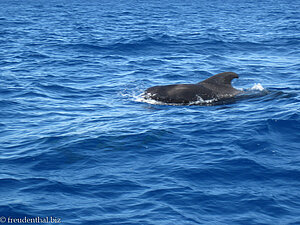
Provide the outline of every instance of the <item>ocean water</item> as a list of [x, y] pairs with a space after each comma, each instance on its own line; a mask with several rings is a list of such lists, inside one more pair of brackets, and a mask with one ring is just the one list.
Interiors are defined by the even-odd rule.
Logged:
[[[222, 1], [136, 0], [117, 1], [95, 0], [86, 1], [72, 0], [33, 0], [19, 1], [8, 0], [0, 2], [0, 217], [0, 223], [9, 224], [34, 223], [47, 224], [180, 224], [243, 224], [300, 224], [300, 95], [300, 2], [287, 0], [241, 1], [226, 0]], [[196, 83], [218, 73], [232, 70], [241, 77], [234, 80], [233, 86], [246, 92], [242, 97], [224, 104], [190, 105], [170, 105], [144, 101], [141, 95], [146, 88], [156, 85], [183, 83]]]

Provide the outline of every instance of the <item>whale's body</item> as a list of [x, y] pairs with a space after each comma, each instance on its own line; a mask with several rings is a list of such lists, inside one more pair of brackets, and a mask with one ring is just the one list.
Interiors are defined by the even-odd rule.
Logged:
[[226, 99], [231, 98], [242, 92], [232, 87], [231, 82], [234, 78], [238, 78], [238, 74], [231, 72], [225, 72], [213, 76], [203, 81], [196, 84], [180, 84], [160, 86], [156, 86], [148, 88], [145, 92], [145, 98], [152, 99], [162, 102], [167, 103], [177, 103], [186, 104], [197, 101], [202, 100], [222, 100]]

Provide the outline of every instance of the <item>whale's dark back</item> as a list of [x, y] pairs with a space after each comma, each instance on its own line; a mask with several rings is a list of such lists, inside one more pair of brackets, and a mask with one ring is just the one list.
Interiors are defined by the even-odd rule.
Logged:
[[167, 103], [187, 103], [194, 102], [200, 99], [205, 100], [215, 100], [233, 97], [240, 92], [236, 89], [232, 87], [231, 82], [233, 78], [238, 78], [238, 74], [231, 72], [225, 72], [213, 76], [203, 81], [196, 84], [180, 84], [174, 85], [156, 86], [148, 88], [145, 92], [145, 98], [148, 98]]

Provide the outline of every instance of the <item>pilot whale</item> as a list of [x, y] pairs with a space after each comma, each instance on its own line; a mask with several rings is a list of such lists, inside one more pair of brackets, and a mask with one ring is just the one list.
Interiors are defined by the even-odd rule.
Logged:
[[238, 78], [238, 74], [231, 72], [224, 72], [215, 75], [205, 80], [195, 84], [179, 84], [160, 86], [156, 86], [148, 88], [144, 93], [144, 97], [147, 99], [151, 99], [166, 103], [188, 104], [194, 102], [201, 100], [211, 100], [216, 101], [228, 99], [233, 97], [242, 92], [232, 87], [231, 82], [234, 78]]

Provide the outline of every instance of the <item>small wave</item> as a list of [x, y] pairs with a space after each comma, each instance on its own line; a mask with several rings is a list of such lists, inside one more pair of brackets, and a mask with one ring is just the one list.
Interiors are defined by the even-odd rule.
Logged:
[[19, 105], [21, 105], [19, 102], [10, 100], [0, 100], [0, 107], [9, 107]]
[[121, 41], [115, 43], [107, 46], [108, 49], [119, 50], [119, 51], [138, 50], [146, 48], [152, 46], [160, 46], [169, 45], [170, 43], [170, 41], [166, 41], [167, 37], [164, 36], [160, 37], [150, 37], [148, 36], [137, 40], [133, 40]]
[[6, 25], [8, 27], [23, 26], [28, 26], [33, 24], [33, 22], [31, 21], [20, 20], [12, 21], [2, 20], [4, 25]]
[[126, 53], [130, 52], [134, 52], [138, 50], [142, 50], [146, 48], [153, 47], [160, 47], [172, 45], [177, 40], [171, 36], [163, 34], [164, 35], [158, 34], [153, 35], [148, 35], [136, 38], [131, 39], [127, 38], [121, 38], [112, 40], [108, 42], [101, 42], [83, 43], [61, 44], [56, 45], [60, 48], [66, 49], [64, 48], [73, 49], [78, 51], [91, 52], [99, 52], [103, 53], [103, 51], [112, 51], [118, 53], [122, 53], [125, 51]]
[[52, 84], [38, 83], [37, 86], [42, 89], [47, 91], [51, 91], [57, 93], [57, 92], [62, 93], [76, 93], [74, 94], [81, 92], [82, 90], [77, 89], [77, 88], [65, 86], [57, 84]]
[[143, 59], [145, 60], [140, 60], [130, 61], [129, 64], [141, 66], [157, 66], [162, 65], [166, 63], [164, 60], [156, 59]]
[[32, 98], [39, 97], [43, 98], [47, 98], [50, 96], [45, 95], [47, 94], [36, 92], [38, 91], [34, 91], [30, 90], [32, 91], [26, 91], [17, 95], [14, 96], [17, 97], [24, 97], [29, 98], [27, 97]]
[[105, 46], [104, 46], [93, 44], [77, 43], [79, 44], [65, 44], [60, 46], [60, 47], [65, 48], [69, 48], [77, 50], [88, 51], [100, 51], [109, 49]]
[[[300, 122], [296, 120], [292, 119], [268, 119], [267, 122], [268, 129], [271, 131], [279, 133], [281, 136], [285, 135], [292, 139], [294, 139], [292, 138], [299, 140], [295, 137], [299, 136], [297, 130], [299, 130], [300, 126]], [[291, 134], [292, 134], [293, 132], [294, 136], [288, 135]], [[285, 132], [282, 132], [283, 131]]]
[[26, 59], [44, 59], [49, 58], [51, 57], [46, 54], [44, 54], [39, 52], [31, 51], [27, 51], [29, 52], [25, 52], [15, 58]]

